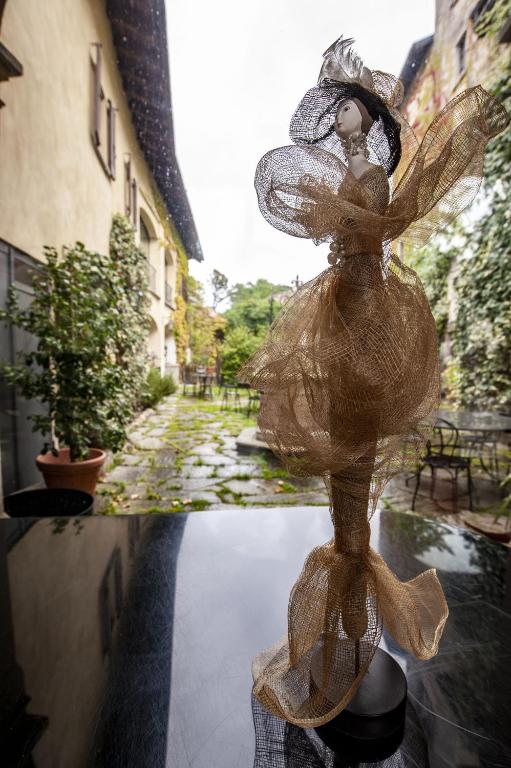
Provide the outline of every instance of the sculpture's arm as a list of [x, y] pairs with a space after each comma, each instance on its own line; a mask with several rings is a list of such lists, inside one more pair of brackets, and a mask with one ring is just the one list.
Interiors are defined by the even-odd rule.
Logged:
[[388, 212], [390, 218], [394, 220], [392, 238], [398, 236], [416, 246], [423, 246], [433, 234], [443, 229], [472, 202], [480, 186], [484, 173], [484, 151], [488, 141], [506, 128], [509, 123], [510, 117], [503, 105], [479, 85], [464, 91], [453, 98], [433, 120], [415, 154], [396, 187]]

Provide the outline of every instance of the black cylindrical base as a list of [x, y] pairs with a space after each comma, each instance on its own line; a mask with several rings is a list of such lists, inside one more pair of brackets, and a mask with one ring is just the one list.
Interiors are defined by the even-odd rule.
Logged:
[[406, 707], [407, 685], [404, 673], [399, 665], [390, 654], [378, 648], [368, 669], [354, 697], [340, 714], [326, 724], [315, 729], [326, 745], [342, 758], [361, 761], [382, 760], [394, 753], [403, 738]]
[[7, 514], [11, 517], [37, 517], [78, 516], [89, 515], [93, 513], [94, 498], [91, 494], [76, 489], [43, 488], [16, 492], [4, 497], [4, 507]]

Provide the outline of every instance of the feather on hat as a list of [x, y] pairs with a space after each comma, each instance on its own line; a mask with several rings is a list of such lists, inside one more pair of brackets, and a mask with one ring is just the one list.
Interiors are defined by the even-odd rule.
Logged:
[[376, 95], [389, 107], [396, 107], [401, 103], [404, 93], [402, 81], [390, 74], [377, 70], [373, 71], [366, 67], [360, 57], [352, 48], [354, 38], [345, 38], [341, 35], [338, 39], [331, 44], [323, 54], [324, 60], [318, 78], [318, 84], [327, 79], [343, 83], [355, 83], [372, 92]]

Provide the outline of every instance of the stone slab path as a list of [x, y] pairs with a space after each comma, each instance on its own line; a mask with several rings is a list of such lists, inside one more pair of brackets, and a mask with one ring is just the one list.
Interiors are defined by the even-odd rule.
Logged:
[[249, 506], [328, 505], [328, 499], [323, 482], [318, 478], [296, 478], [289, 475], [271, 454], [240, 454], [236, 449], [236, 437], [244, 427], [255, 425], [255, 416], [232, 410], [222, 410], [221, 403], [174, 394], [166, 398], [155, 408], [143, 412], [131, 427], [123, 451], [113, 456], [98, 485], [94, 512], [105, 514], [151, 513], [213, 509]]
[[[240, 454], [236, 448], [236, 438], [245, 427], [256, 426], [255, 414], [247, 417], [244, 411], [222, 409], [220, 401], [203, 400], [176, 394], [164, 399], [157, 407], [144, 411], [132, 425], [123, 451], [113, 456], [98, 485], [94, 511], [101, 514], [158, 513], [214, 509], [242, 508], [247, 506], [328, 505], [328, 498], [321, 478], [298, 478], [290, 476], [270, 452]], [[430, 479], [425, 472], [416, 504], [415, 514], [467, 528], [464, 508], [468, 506], [463, 484], [459, 485], [459, 513], [452, 514], [452, 488], [448, 475], [438, 477], [434, 501], [429, 496]], [[406, 486], [405, 475], [401, 474], [391, 479], [378, 503], [390, 509], [409, 512], [415, 481], [412, 476]], [[475, 470], [474, 476], [476, 512], [495, 503], [498, 497], [497, 486]]]

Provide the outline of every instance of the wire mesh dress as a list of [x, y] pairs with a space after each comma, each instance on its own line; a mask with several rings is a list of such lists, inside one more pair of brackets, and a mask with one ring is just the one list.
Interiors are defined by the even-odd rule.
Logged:
[[[440, 377], [436, 327], [420, 278], [389, 247], [396, 237], [420, 246], [457, 215], [473, 200], [482, 179], [485, 144], [507, 126], [509, 118], [503, 106], [479, 85], [454, 97], [432, 122], [419, 145], [410, 127], [396, 109], [402, 94], [400, 81], [388, 74], [368, 70], [358, 61], [346, 86], [345, 48], [328, 50], [319, 84], [308, 91], [292, 118], [290, 136], [297, 143], [265, 153], [257, 166], [255, 182], [261, 213], [277, 229], [321, 243], [342, 239], [344, 252], [337, 262], [300, 287], [284, 306], [260, 348], [237, 373], [237, 379], [262, 392], [258, 426], [268, 444], [292, 474], [323, 476], [328, 491], [334, 534], [329, 541], [312, 549], [289, 596], [287, 634], [252, 660], [253, 693], [269, 712], [304, 728], [326, 724], [349, 703], [368, 668], [380, 640], [383, 624], [401, 647], [423, 660], [435, 656], [449, 610], [434, 568], [402, 584], [369, 545], [371, 517], [387, 480], [419, 457], [432, 430], [440, 400]], [[384, 104], [368, 135], [372, 166], [357, 178], [348, 167], [338, 138], [331, 129], [339, 101], [355, 93], [363, 97], [366, 90]], [[384, 123], [389, 113], [399, 130], [399, 152]], [[391, 193], [388, 179], [393, 173], [394, 188]]]

